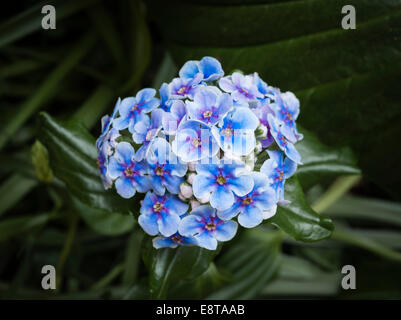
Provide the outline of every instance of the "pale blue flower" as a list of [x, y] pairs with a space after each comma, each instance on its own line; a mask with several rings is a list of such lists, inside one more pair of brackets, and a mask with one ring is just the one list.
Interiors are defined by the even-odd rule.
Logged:
[[216, 164], [212, 163], [208, 164], [197, 163], [196, 168], [197, 175], [193, 178], [193, 193], [198, 200], [203, 198], [211, 193], [210, 200], [211, 206], [221, 211], [230, 208], [234, 202], [234, 194], [238, 196], [244, 196], [250, 192], [254, 186], [254, 183], [251, 175], [245, 172], [245, 164], [233, 162], [230, 165], [223, 160], [215, 160]]
[[173, 194], [178, 194], [180, 191], [180, 185], [184, 180], [184, 176], [187, 171], [187, 164], [180, 162], [171, 151], [169, 143], [164, 139], [160, 138], [156, 138], [150, 147], [148, 159], [148, 171], [150, 184], [155, 193], [159, 195], [163, 195], [166, 189]]
[[196, 208], [187, 216], [182, 219], [178, 229], [180, 234], [189, 237], [194, 237], [198, 245], [209, 250], [216, 250], [218, 241], [222, 241], [222, 242], [231, 240], [235, 236], [238, 226], [235, 221], [223, 221], [216, 216], [216, 210], [209, 206], [205, 205]]
[[225, 152], [240, 156], [247, 155], [254, 150], [256, 145], [255, 130], [259, 124], [259, 120], [251, 110], [251, 109], [243, 107], [236, 107], [224, 118], [221, 128], [213, 127], [212, 130], [213, 135], [219, 145]]
[[198, 61], [187, 61], [180, 70], [179, 73], [180, 78], [185, 79], [193, 79], [201, 75], [203, 81], [214, 81], [219, 79], [225, 74], [220, 63], [218, 60], [212, 57], [205, 57]]
[[137, 151], [136, 156], [136, 160], [140, 161], [145, 158], [148, 148], [150, 144], [158, 134], [162, 127], [162, 119], [164, 111], [160, 109], [156, 109], [151, 112], [151, 121], [149, 118], [145, 118], [135, 124], [134, 128], [134, 132], [132, 135], [133, 139], [136, 144], [142, 144], [140, 148]]
[[221, 89], [227, 92], [231, 93], [232, 98], [236, 101], [242, 103], [246, 103], [249, 101], [256, 100], [259, 98], [263, 98], [263, 94], [259, 93], [257, 86], [255, 85], [253, 77], [249, 75], [243, 75], [239, 72], [235, 72], [230, 76], [224, 77], [219, 80], [219, 85]]
[[236, 196], [234, 203], [231, 207], [223, 211], [217, 211], [217, 214], [220, 219], [226, 220], [230, 220], [238, 215], [238, 221], [241, 226], [248, 228], [253, 228], [260, 224], [265, 218], [264, 212], [272, 209], [276, 202], [276, 196], [274, 191], [270, 186], [268, 177], [262, 173], [252, 172], [251, 175], [254, 182], [254, 186], [251, 192], [244, 196]]
[[215, 156], [219, 150], [219, 147], [211, 132], [211, 128], [204, 123], [196, 120], [188, 120], [187, 122], [181, 123], [177, 130], [176, 137], [172, 144], [173, 150], [176, 155], [185, 162], [191, 162]]
[[178, 232], [173, 235], [169, 237], [167, 237], [159, 236], [153, 239], [153, 247], [157, 249], [166, 247], [175, 248], [178, 246], [192, 246], [197, 245], [197, 241], [192, 237], [185, 237], [181, 235]]
[[189, 117], [192, 119], [201, 121], [209, 125], [213, 125], [219, 122], [227, 113], [231, 109], [233, 105], [232, 99], [230, 95], [226, 93], [222, 94], [221, 91], [214, 87], [201, 87], [197, 92], [194, 97], [194, 101], [187, 101], [186, 103]]
[[202, 76], [203, 75], [199, 74], [194, 78], [190, 78], [186, 79], [180, 78], [174, 78], [171, 83], [170, 83], [168, 88], [170, 95], [170, 99], [182, 99], [189, 98], [193, 99], [194, 96], [199, 86], [203, 86], [199, 83], [202, 81]]
[[170, 237], [176, 233], [181, 220], [180, 216], [184, 215], [188, 209], [188, 205], [180, 200], [175, 196], [167, 193], [163, 196], [159, 196], [151, 192], [148, 192], [145, 197], [142, 203], [138, 220], [138, 222], [145, 232], [153, 236], [159, 234], [159, 233], [165, 237]]
[[119, 110], [120, 117], [115, 119], [113, 122], [113, 125], [116, 129], [121, 130], [128, 128], [129, 132], [134, 133], [134, 127], [136, 123], [143, 120], [147, 117], [146, 113], [150, 112], [154, 109], [159, 106], [161, 100], [155, 98], [156, 90], [149, 88], [140, 90], [135, 97], [129, 97], [122, 100], [120, 105]]
[[302, 139], [303, 135], [298, 132], [296, 126], [296, 120], [298, 117], [300, 109], [300, 102], [292, 92], [281, 93], [280, 90], [275, 90], [275, 103], [273, 104], [275, 111], [277, 119], [283, 123], [281, 130], [285, 137], [290, 141], [294, 143]]
[[179, 125], [187, 113], [186, 111], [186, 107], [185, 103], [181, 100], [175, 100], [172, 104], [170, 109], [169, 112], [164, 112], [162, 120], [162, 125], [164, 130], [166, 134], [170, 135], [174, 135], [176, 132]]
[[282, 132], [281, 130], [282, 126], [279, 121], [270, 114], [268, 116], [268, 123], [270, 127], [270, 131], [274, 139], [281, 150], [283, 150], [287, 157], [289, 158], [298, 164], [302, 164], [301, 160], [301, 156], [298, 152], [293, 144], [288, 140], [286, 138]]
[[145, 174], [147, 173], [147, 168], [146, 163], [135, 161], [135, 149], [127, 142], [121, 142], [117, 144], [114, 155], [110, 159], [107, 168], [108, 175], [114, 180], [116, 179], [115, 184], [118, 193], [125, 198], [130, 198], [134, 196], [137, 191], [143, 193], [149, 191], [149, 182], [148, 178]]
[[276, 196], [279, 201], [284, 199], [284, 190], [285, 180], [291, 177], [295, 172], [297, 168], [297, 164], [289, 158], [286, 158], [284, 161], [283, 153], [279, 151], [272, 151], [268, 150], [266, 151], [269, 155], [269, 159], [265, 161], [261, 167], [260, 172], [267, 176], [270, 180], [270, 184], [275, 191]]

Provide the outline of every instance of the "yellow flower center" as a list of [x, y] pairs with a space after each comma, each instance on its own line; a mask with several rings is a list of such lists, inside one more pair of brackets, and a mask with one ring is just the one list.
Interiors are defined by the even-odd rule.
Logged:
[[162, 167], [158, 166], [155, 171], [156, 173], [156, 175], [161, 176], [162, 176], [164, 172]]
[[248, 197], [246, 197], [242, 202], [244, 203], [242, 204], [248, 205], [252, 202], [252, 198]]
[[207, 112], [206, 110], [203, 114], [204, 118], [208, 118], [212, 116], [212, 113], [209, 109]]
[[201, 142], [199, 138], [196, 138], [192, 140], [192, 144], [194, 147], [198, 147], [201, 143]]
[[160, 202], [157, 202], [157, 203], [153, 205], [153, 210], [156, 212], [160, 212], [162, 210], [163, 206]]
[[225, 184], [226, 182], [226, 181], [225, 177], [224, 177], [220, 175], [220, 176], [217, 177], [217, 183], [221, 185]]
[[127, 177], [129, 177], [133, 175], [133, 172], [131, 168], [129, 167], [127, 168], [126, 168], [124, 172]]
[[216, 229], [216, 225], [213, 223], [210, 223], [206, 224], [206, 229], [210, 231], [214, 230]]

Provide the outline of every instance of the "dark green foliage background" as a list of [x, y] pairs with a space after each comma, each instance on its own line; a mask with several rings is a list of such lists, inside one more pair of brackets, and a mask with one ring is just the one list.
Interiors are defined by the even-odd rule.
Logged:
[[[37, 2], [26, 0], [0, 12], [0, 93], [2, 116], [0, 124], [0, 298], [134, 299], [187, 298], [228, 299], [278, 298], [400, 298], [401, 226], [401, 149], [398, 145], [401, 137], [401, 0], [253, 0], [249, 1], [233, 0], [148, 1], [124, 0], [115, 3], [103, 0]], [[300, 130], [306, 138], [296, 145], [302, 155], [304, 164], [286, 184], [286, 197], [292, 203], [280, 207], [276, 215], [258, 228], [250, 230], [242, 229], [231, 243], [221, 244], [216, 252], [198, 248], [153, 249], [150, 238], [137, 226], [141, 195], [124, 201], [112, 190], [104, 191], [97, 170], [95, 141], [103, 114], [110, 113], [117, 97], [133, 95], [142, 87], [158, 87], [176, 75], [180, 66], [187, 60], [200, 58], [206, 55], [218, 57], [227, 74], [238, 68], [246, 73], [257, 72], [271, 85], [295, 92], [301, 101]], [[357, 291], [341, 291], [341, 265], [352, 264], [357, 268]], [[40, 288], [41, 267], [47, 264], [55, 265], [57, 272], [57, 291], [45, 291]], [[57, 9], [57, 30], [41, 30], [41, 6], [52, 3]], [[356, 6], [357, 30], [343, 30], [341, 8], [347, 4]]]

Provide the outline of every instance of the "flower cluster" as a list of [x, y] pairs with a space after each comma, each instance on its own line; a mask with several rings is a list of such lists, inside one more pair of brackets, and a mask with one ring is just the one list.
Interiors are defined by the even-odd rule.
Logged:
[[[193, 245], [212, 250], [217, 248], [218, 242], [231, 240], [237, 232], [238, 224], [246, 228], [253, 228], [276, 213], [277, 204], [285, 203], [284, 183], [296, 170], [302, 158], [293, 145], [303, 137], [297, 130], [296, 123], [300, 107], [299, 101], [292, 92], [281, 93], [279, 89], [267, 85], [257, 74], [244, 75], [236, 71], [226, 77], [219, 61], [211, 57], [205, 57], [199, 61], [187, 61], [179, 72], [179, 77], [161, 86], [158, 95], [155, 89], [142, 89], [135, 96], [118, 100], [111, 116], [102, 117], [102, 132], [97, 141], [99, 171], [105, 188], [114, 187], [122, 198], [132, 198], [137, 192], [146, 194], [142, 200], [138, 222], [145, 232], [154, 237], [153, 244], [155, 248]], [[267, 159], [262, 163], [257, 159]]]

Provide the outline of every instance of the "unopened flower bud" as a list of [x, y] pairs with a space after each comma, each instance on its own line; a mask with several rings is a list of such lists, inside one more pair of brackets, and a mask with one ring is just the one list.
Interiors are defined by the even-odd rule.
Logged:
[[210, 193], [208, 193], [202, 198], [198, 199], [201, 204], [204, 204], [209, 202], [210, 200]]
[[261, 142], [259, 141], [257, 141], [256, 144], [254, 152], [257, 154], [261, 153], [263, 151], [263, 147]]
[[193, 183], [193, 181], [196, 175], [195, 173], [191, 173], [188, 175], [187, 182], [192, 185]]
[[265, 138], [267, 137], [267, 133], [268, 131], [266, 126], [262, 124], [258, 124], [260, 125], [256, 128], [255, 133], [256, 138], [261, 139]]
[[190, 162], [189, 161], [188, 166], [189, 171], [191, 171], [195, 172], [196, 168], [196, 162]]
[[200, 206], [200, 202], [196, 200], [191, 200], [190, 202], [192, 210], [199, 206]]
[[182, 182], [180, 186], [180, 194], [186, 199], [187, 199], [191, 198], [193, 194], [192, 187], [192, 186], [185, 182]]

